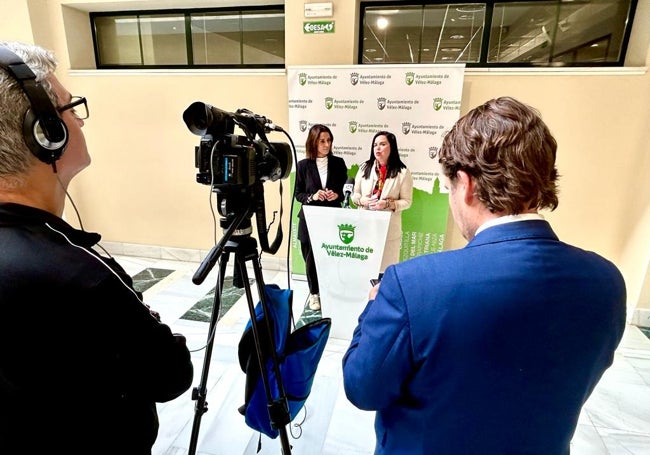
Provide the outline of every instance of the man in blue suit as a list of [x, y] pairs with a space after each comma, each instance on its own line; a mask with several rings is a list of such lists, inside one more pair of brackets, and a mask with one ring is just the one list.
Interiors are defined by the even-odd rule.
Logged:
[[460, 119], [445, 137], [439, 154], [453, 218], [469, 243], [462, 249], [426, 255], [387, 268], [380, 285], [374, 287], [343, 360], [344, 382], [347, 398], [361, 410], [376, 410], [376, 454], [496, 455], [511, 454], [545, 455], [568, 454], [581, 408], [610, 364], [624, 331], [626, 294], [624, 280], [616, 267], [601, 256], [561, 242], [537, 210], [557, 208], [556, 141], [536, 110], [509, 97], [487, 101]]

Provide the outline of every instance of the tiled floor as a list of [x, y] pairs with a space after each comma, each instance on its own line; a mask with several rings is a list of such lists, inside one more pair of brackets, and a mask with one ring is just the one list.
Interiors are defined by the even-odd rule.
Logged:
[[[245, 376], [239, 367], [237, 355], [238, 343], [249, 317], [246, 299], [242, 297], [222, 314], [216, 325], [212, 355], [206, 380], [208, 410], [197, 418], [190, 391], [170, 403], [159, 404], [160, 432], [153, 451], [153, 455], [183, 455], [188, 453], [193, 426], [198, 423], [197, 455], [282, 454], [280, 439], [261, 438], [261, 449], [258, 453], [259, 434], [247, 427], [237, 408], [243, 404]], [[583, 409], [572, 445], [572, 455], [650, 455], [650, 341], [636, 326], [628, 326], [613, 365], [606, 373]], [[374, 448], [373, 413], [356, 410], [346, 399], [342, 387], [341, 358], [348, 345], [348, 341], [331, 338], [319, 365], [312, 391], [303, 412], [286, 428], [293, 455], [371, 455]], [[190, 281], [199, 264], [119, 256], [118, 260], [133, 277], [144, 271], [138, 280], [151, 280], [143, 284], [145, 302], [160, 313], [163, 321], [186, 336], [195, 362], [195, 387], [201, 381], [209, 323], [181, 318], [198, 302], [206, 296], [216, 283], [217, 266], [200, 286]], [[307, 287], [305, 282], [292, 280], [291, 287], [294, 291], [294, 316], [298, 320], [306, 303]], [[286, 289], [288, 283], [286, 272], [264, 270], [265, 284], [275, 283]], [[254, 284], [251, 288], [256, 303], [257, 291]], [[210, 311], [204, 309], [208, 321]], [[146, 269], [159, 269], [151, 273]]]

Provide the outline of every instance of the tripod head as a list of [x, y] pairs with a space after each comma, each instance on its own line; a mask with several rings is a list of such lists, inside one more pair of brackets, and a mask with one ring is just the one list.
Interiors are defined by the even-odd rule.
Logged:
[[250, 220], [252, 216], [254, 203], [253, 199], [248, 200], [246, 205], [233, 212], [227, 212], [228, 205], [227, 198], [218, 204], [223, 207], [225, 211], [220, 210], [222, 217], [220, 221], [221, 226], [224, 230], [224, 234], [218, 244], [214, 246], [206, 257], [199, 266], [192, 279], [193, 283], [198, 285], [203, 282], [221, 255], [226, 244], [235, 235], [239, 238], [249, 238], [252, 231]]

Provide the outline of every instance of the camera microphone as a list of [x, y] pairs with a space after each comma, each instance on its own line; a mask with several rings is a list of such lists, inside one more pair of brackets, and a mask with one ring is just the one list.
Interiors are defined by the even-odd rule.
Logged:
[[250, 120], [254, 121], [258, 125], [262, 127], [265, 133], [273, 131], [283, 132], [284, 130], [279, 126], [274, 124], [272, 120], [262, 115], [256, 114], [247, 109], [243, 108], [242, 109], [238, 109], [235, 115], [241, 123], [246, 123]]
[[343, 187], [344, 197], [343, 208], [350, 208], [350, 200], [351, 194], [354, 188], [354, 180], [355, 179], [349, 178]]
[[281, 132], [285, 131], [280, 126], [276, 125], [269, 119], [265, 119], [264, 128], [265, 132], [269, 132], [274, 131]]

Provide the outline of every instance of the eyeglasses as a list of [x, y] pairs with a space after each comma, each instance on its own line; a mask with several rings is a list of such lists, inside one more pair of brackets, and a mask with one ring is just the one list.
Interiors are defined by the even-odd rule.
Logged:
[[73, 96], [70, 103], [63, 106], [57, 108], [58, 113], [63, 113], [64, 111], [72, 109], [73, 115], [79, 119], [84, 120], [89, 118], [89, 112], [87, 104], [87, 101], [85, 97]]

